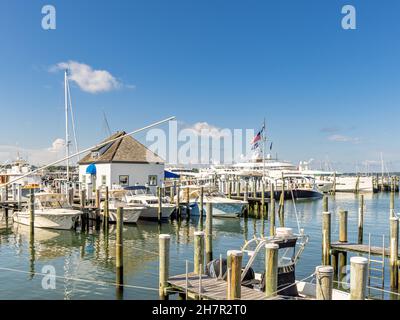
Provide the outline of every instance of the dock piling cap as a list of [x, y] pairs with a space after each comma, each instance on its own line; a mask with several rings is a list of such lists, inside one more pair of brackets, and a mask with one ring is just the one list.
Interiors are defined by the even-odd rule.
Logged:
[[168, 234], [160, 234], [159, 237], [159, 239], [170, 239], [171, 236]]
[[315, 270], [316, 270], [316, 273], [320, 273], [329, 274], [333, 273], [334, 271], [332, 266], [320, 265], [322, 266], [317, 266]]
[[279, 249], [279, 245], [275, 243], [266, 243], [265, 246], [266, 249]]
[[236, 256], [242, 256], [243, 254], [244, 253], [240, 250], [228, 250], [227, 252], [227, 256], [231, 256], [229, 255]]
[[368, 264], [368, 259], [363, 257], [359, 257], [357, 256], [355, 257], [351, 257], [350, 261], [351, 263], [360, 264]]

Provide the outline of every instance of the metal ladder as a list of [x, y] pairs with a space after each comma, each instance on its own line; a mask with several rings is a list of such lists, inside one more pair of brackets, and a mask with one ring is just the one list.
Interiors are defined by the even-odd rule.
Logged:
[[[384, 290], [384, 280], [385, 258], [385, 235], [382, 236], [382, 252], [381, 259], [371, 259], [371, 234], [369, 234], [368, 255], [368, 292], [369, 290], [368, 296], [373, 299], [375, 298], [384, 299], [384, 292], [381, 290]], [[370, 281], [374, 279], [376, 281]], [[373, 290], [374, 288], [379, 290]], [[376, 293], [379, 292], [379, 294]]]

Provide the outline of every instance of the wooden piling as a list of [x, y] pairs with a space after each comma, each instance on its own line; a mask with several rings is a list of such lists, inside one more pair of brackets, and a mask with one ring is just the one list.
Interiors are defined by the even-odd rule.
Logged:
[[244, 193], [243, 200], [247, 202], [246, 206], [245, 215], [246, 216], [250, 215], [249, 214], [250, 207], [248, 201], [248, 182], [246, 179], [245, 185], [245, 189]]
[[230, 270], [228, 280], [227, 278], [228, 284], [228, 289], [229, 287], [227, 298], [230, 300], [239, 300], [241, 297], [241, 281], [242, 261], [243, 253], [239, 250], [231, 250], [227, 252], [227, 258]]
[[240, 189], [241, 185], [240, 187], [240, 181], [238, 178], [237, 185], [237, 197], [240, 197], [241, 194]]
[[169, 262], [170, 240], [170, 235], [166, 234], [160, 234], [159, 237], [159, 296], [162, 301], [166, 298], [166, 294], [165, 289], [166, 289], [168, 285], [169, 271]]
[[[344, 243], [348, 242], [347, 234], [348, 216], [348, 212], [344, 210], [340, 210], [339, 213], [339, 242]], [[344, 279], [342, 278], [346, 275], [347, 257], [347, 252], [339, 252], [339, 269], [340, 279]]]
[[357, 256], [350, 259], [351, 268], [350, 273], [350, 300], [364, 300], [366, 297], [367, 289], [368, 267], [368, 259], [361, 257]]
[[205, 233], [201, 231], [197, 231], [195, 232], [194, 233], [194, 272], [195, 274], [199, 274], [204, 272], [200, 266], [204, 266], [204, 243]]
[[275, 236], [275, 203], [274, 190], [274, 186], [271, 182], [270, 191], [270, 236]]
[[360, 195], [359, 209], [358, 220], [358, 243], [361, 244], [363, 243], [363, 231], [364, 213], [364, 195]]
[[74, 190], [72, 187], [68, 189], [68, 201], [69, 205], [73, 206], [74, 204]]
[[30, 222], [30, 231], [32, 235], [34, 233], [35, 215], [35, 201], [34, 188], [30, 189], [30, 200], [29, 204]]
[[189, 219], [190, 217], [190, 194], [189, 185], [187, 185], [187, 187], [185, 191], [186, 193], [186, 198], [185, 196], [186, 200], [185, 200], [186, 202], [186, 218]]
[[117, 208], [116, 222], [117, 226], [116, 235], [116, 279], [117, 287], [118, 287], [122, 288], [123, 282], [123, 210], [122, 206]]
[[86, 205], [86, 190], [81, 190], [80, 199], [80, 204], [81, 208], [84, 208]]
[[393, 188], [389, 188], [391, 189], [390, 192], [390, 217], [394, 217], [395, 215], [395, 194], [393, 190]]
[[339, 213], [339, 242], [347, 242], [348, 240], [347, 235], [348, 217], [348, 212], [344, 210], [340, 210]]
[[331, 247], [331, 213], [329, 212], [323, 212], [322, 231], [322, 264], [326, 266], [326, 265], [330, 265], [331, 261], [330, 253]]
[[329, 211], [328, 206], [328, 196], [324, 195], [323, 198], [323, 212], [327, 212]]
[[101, 192], [100, 194], [100, 189], [97, 189], [95, 195], [95, 206], [96, 208], [100, 208], [100, 198]]
[[256, 198], [257, 198], [257, 188], [256, 179], [254, 179], [253, 182], [253, 197]]
[[261, 188], [262, 189], [261, 192], [261, 215], [263, 219], [265, 216], [265, 210], [266, 212], [265, 203], [265, 184], [263, 180]]
[[265, 246], [265, 293], [266, 297], [272, 297], [277, 295], [278, 277], [278, 255], [279, 245], [274, 243], [266, 243]]
[[228, 181], [228, 198], [231, 199], [232, 197], [232, 181]]
[[333, 267], [329, 266], [317, 266], [316, 269], [316, 299], [319, 300], [332, 300], [333, 280], [333, 274], [334, 272]]
[[205, 241], [206, 247], [206, 260], [208, 264], [213, 258], [212, 237], [212, 233], [213, 221], [212, 223], [213, 217], [213, 209], [212, 204], [211, 202], [207, 202], [206, 215], [206, 237]]
[[279, 207], [279, 212], [280, 226], [283, 227], [284, 227], [284, 197], [285, 193], [284, 182], [283, 173], [282, 175], [282, 186], [280, 198]]
[[160, 223], [162, 219], [162, 191], [161, 187], [159, 187], [157, 188], [158, 202], [158, 222]]
[[176, 200], [176, 204], [177, 216], [179, 220], [181, 218], [181, 214], [180, 197], [180, 187], [179, 185], [177, 189]]
[[109, 189], [107, 185], [105, 188], [105, 198], [104, 205], [103, 218], [104, 226], [108, 227], [109, 219]]
[[398, 264], [397, 266], [398, 260], [398, 246], [399, 238], [398, 240], [399, 234], [399, 221], [397, 217], [393, 217], [391, 218], [390, 219], [390, 279], [391, 289], [397, 289], [398, 287]]

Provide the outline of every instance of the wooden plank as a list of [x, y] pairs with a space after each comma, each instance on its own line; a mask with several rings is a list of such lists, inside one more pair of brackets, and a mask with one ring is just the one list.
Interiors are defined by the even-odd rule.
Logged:
[[[212, 278], [206, 275], [202, 275], [202, 285], [203, 291], [201, 294], [202, 298], [206, 299], [217, 300], [225, 300], [227, 297], [227, 282], [220, 280], [215, 279], [217, 278]], [[242, 300], [262, 300], [266, 299], [265, 295], [264, 293], [247, 287], [241, 286], [241, 290]], [[170, 277], [168, 281], [169, 285], [175, 290], [185, 292], [186, 290], [186, 275], [184, 274]], [[191, 285], [188, 289], [188, 293], [192, 295], [198, 294], [199, 282], [199, 277], [191, 272], [188, 276], [188, 280]]]
[[[348, 252], [348, 251], [352, 252], [363, 253], [368, 254], [369, 250], [369, 249], [368, 245], [363, 244], [349, 243], [332, 243], [331, 245], [331, 249], [340, 252]], [[380, 256], [382, 255], [383, 247], [371, 246], [371, 255], [376, 255]], [[387, 248], [385, 248], [385, 256], [388, 257], [390, 256], [390, 250]], [[400, 254], [399, 257], [400, 259]]]

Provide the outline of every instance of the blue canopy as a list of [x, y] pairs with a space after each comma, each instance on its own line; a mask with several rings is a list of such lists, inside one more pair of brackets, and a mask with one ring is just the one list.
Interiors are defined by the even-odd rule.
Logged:
[[86, 174], [96, 175], [96, 168], [95, 164], [90, 164], [86, 169]]
[[164, 173], [164, 178], [176, 179], [180, 177], [181, 176], [172, 172], [168, 171], [165, 170]]

